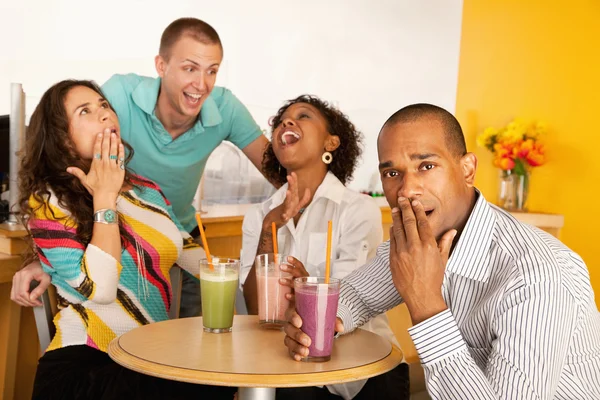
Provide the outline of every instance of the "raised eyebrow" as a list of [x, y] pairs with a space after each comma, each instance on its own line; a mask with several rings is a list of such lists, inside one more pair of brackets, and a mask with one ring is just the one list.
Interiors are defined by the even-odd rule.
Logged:
[[187, 59], [187, 58], [183, 60], [182, 63], [189, 62], [197, 66], [199, 66], [201, 65], [196, 62], [190, 59]]
[[90, 104], [91, 103], [88, 102], [84, 103], [78, 106], [74, 109], [73, 114], [74, 114], [80, 109], [84, 107], [86, 107], [90, 105]]
[[411, 160], [424, 160], [434, 158], [440, 158], [439, 155], [438, 155], [434, 153], [421, 153], [417, 154], [411, 154], [410, 157]]
[[390, 161], [386, 161], [379, 164], [379, 168], [380, 170], [382, 169], [391, 167], [394, 164]]
[[[190, 59], [184, 59], [182, 63], [189, 62], [195, 65], [196, 66], [200, 67], [202, 66], [198, 63]], [[211, 68], [218, 67], [221, 65], [218, 63], [213, 63], [207, 68]]]

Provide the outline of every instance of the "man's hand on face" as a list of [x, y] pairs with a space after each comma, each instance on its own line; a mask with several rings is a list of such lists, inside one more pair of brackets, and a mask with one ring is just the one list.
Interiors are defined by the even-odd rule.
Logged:
[[393, 225], [390, 231], [390, 267], [394, 284], [399, 293], [404, 300], [411, 315], [413, 324], [417, 324], [447, 309], [441, 290], [445, 269], [452, 243], [457, 231], [453, 229], [445, 233], [437, 244], [422, 204], [417, 200], [411, 200], [401, 197], [398, 200], [398, 207], [392, 210]]

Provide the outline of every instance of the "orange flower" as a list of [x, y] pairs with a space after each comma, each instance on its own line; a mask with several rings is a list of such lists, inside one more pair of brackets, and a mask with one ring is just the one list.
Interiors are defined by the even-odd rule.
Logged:
[[515, 163], [513, 159], [508, 157], [503, 157], [501, 158], [497, 158], [494, 162], [495, 166], [502, 169], [503, 170], [510, 170], [514, 168], [515, 167]]
[[535, 146], [534, 141], [530, 139], [523, 141], [520, 145], [517, 152], [517, 157], [524, 158], [526, 158], [529, 153], [529, 152], [533, 150]]
[[539, 166], [545, 163], [545, 157], [543, 154], [536, 151], [532, 151], [527, 155], [526, 159], [529, 165], [533, 167]]

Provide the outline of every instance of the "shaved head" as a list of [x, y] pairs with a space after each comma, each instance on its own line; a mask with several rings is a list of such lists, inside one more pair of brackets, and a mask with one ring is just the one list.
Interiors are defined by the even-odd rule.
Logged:
[[408, 123], [423, 119], [429, 118], [438, 120], [442, 124], [445, 134], [446, 145], [453, 155], [460, 157], [464, 156], [467, 152], [463, 131], [457, 119], [448, 111], [440, 107], [431, 104], [421, 103], [407, 106], [394, 113], [384, 124], [381, 131], [394, 125], [401, 123]]

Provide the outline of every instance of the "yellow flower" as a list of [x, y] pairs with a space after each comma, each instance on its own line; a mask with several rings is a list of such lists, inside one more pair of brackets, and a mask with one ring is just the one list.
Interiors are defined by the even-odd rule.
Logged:
[[494, 141], [497, 134], [497, 130], [491, 127], [489, 127], [485, 129], [483, 133], [477, 136], [477, 142], [478, 146], [490, 148], [490, 147]]
[[526, 131], [526, 126], [524, 122], [520, 119], [516, 119], [508, 124], [505, 130], [500, 135], [502, 139], [505, 143], [514, 143], [518, 141], [523, 139]]

